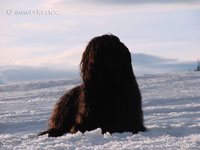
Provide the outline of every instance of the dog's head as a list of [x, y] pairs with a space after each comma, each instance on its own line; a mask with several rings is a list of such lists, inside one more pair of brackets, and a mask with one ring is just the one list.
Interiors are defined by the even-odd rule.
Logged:
[[95, 81], [104, 80], [109, 78], [113, 78], [117, 76], [120, 78], [120, 75], [127, 72], [128, 71], [132, 71], [131, 61], [131, 57], [130, 53], [128, 49], [119, 39], [119, 38], [111, 34], [108, 34], [96, 37], [95, 37], [89, 42], [82, 56], [82, 59], [80, 65], [81, 71], [81, 75], [84, 83], [88, 83], [86, 82], [91, 81], [97, 80]]

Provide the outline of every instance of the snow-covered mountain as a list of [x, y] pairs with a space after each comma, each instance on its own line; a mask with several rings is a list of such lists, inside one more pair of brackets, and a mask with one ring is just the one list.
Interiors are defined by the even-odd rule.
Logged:
[[71, 150], [86, 149], [90, 150], [111, 149], [125, 150], [128, 149], [141, 149], [158, 150], [169, 149], [198, 150], [200, 147], [200, 72], [186, 72], [182, 73], [174, 73], [151, 75], [144, 75], [136, 76], [142, 93], [143, 101], [143, 106], [145, 125], [149, 130], [146, 132], [133, 135], [130, 133], [115, 133], [111, 135], [108, 133], [101, 135], [101, 129], [97, 129], [86, 133], [66, 134], [63, 136], [56, 138], [49, 138], [45, 135], [40, 137], [35, 136], [40, 131], [42, 131], [46, 129], [48, 119], [55, 103], [62, 94], [76, 85], [81, 83], [81, 79], [72, 79], [54, 80], [35, 82], [28, 82], [24, 83], [0, 85], [0, 149], [5, 150], [42, 149], [52, 149], [61, 150], [67, 149]]
[[157, 56], [140, 53], [135, 53], [137, 54], [132, 54], [132, 59], [133, 69], [134, 69], [136, 73], [143, 74], [167, 73], [172, 72], [181, 72], [190, 71], [194, 71], [197, 65], [197, 62], [193, 61], [190, 62], [186, 61], [179, 61], [175, 59], [172, 59], [160, 57]]
[[[70, 67], [66, 64], [64, 64], [60, 66], [45, 66], [41, 67], [21, 66], [6, 66], [0, 67], [0, 84], [19, 82], [34, 81], [42, 80], [57, 79], [66, 78], [79, 77], [79, 67], [77, 62], [77, 66], [71, 67]], [[171, 59], [159, 57], [157, 56], [140, 53], [135, 53], [137, 54], [132, 54], [132, 61], [134, 72], [137, 74], [167, 73], [172, 72], [179, 72], [195, 70], [197, 65], [196, 61], [190, 62], [181, 62], [175, 59]]]

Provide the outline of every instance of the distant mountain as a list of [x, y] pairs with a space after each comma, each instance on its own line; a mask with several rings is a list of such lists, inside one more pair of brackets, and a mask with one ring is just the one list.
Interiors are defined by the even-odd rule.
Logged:
[[132, 60], [135, 64], [140, 65], [154, 65], [161, 64], [169, 62], [176, 61], [175, 59], [169, 59], [156, 56], [146, 54], [140, 53], [135, 53], [137, 54], [132, 54]]
[[[3, 66], [5, 67], [0, 67], [0, 84], [6, 83], [19, 82], [32, 81], [41, 80], [58, 79], [69, 78], [73, 78], [80, 77], [78, 69], [78, 65], [76, 69], [69, 69], [66, 65], [66, 69], [56, 69], [58, 68], [52, 66], [52, 68], [46, 67], [39, 67], [17, 66]], [[133, 69], [136, 74], [152, 74], [163, 73], [174, 72], [191, 71], [195, 70], [196, 66], [196, 62], [180, 62], [174, 59], [169, 59], [156, 56], [139, 53], [135, 53], [137, 54], [132, 54], [132, 59]]]
[[2, 75], [0, 71], [0, 84], [4, 84], [5, 83], [3, 75]]
[[149, 74], [161, 73], [176, 72], [191, 71], [195, 70], [196, 66], [196, 62], [181, 62], [175, 59], [172, 59], [164, 58], [156, 56], [139, 53], [135, 54], [132, 54], [132, 60], [133, 68], [136, 73]]
[[5, 84], [5, 82], [0, 79], [0, 84]]
[[3, 83], [8, 82], [6, 83], [19, 82], [33, 81], [42, 80], [58, 79], [69, 78], [74, 78], [79, 76], [78, 70], [77, 69], [71, 70], [67, 69], [67, 66], [65, 71], [63, 68], [63, 70], [54, 68], [38, 67], [19, 66], [9, 66], [1, 68], [0, 69], [0, 73], [2, 74], [2, 78], [1, 76], [0, 81], [6, 81], [1, 83]]

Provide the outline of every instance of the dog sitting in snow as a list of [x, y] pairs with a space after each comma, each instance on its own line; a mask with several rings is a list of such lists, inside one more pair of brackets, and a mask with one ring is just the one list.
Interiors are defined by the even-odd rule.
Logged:
[[128, 49], [119, 39], [119, 38], [113, 35], [103, 35], [94, 38], [91, 40], [84, 51], [80, 65], [81, 71], [81, 75], [83, 82], [82, 84], [72, 89], [61, 97], [56, 105], [50, 118], [48, 130], [40, 133], [39, 135], [47, 134], [51, 137], [55, 137], [63, 135], [65, 133], [74, 133], [78, 131], [83, 132], [93, 130], [97, 128], [101, 128], [103, 133], [108, 132], [112, 133], [117, 132], [128, 132], [137, 133], [140, 131], [146, 131], [143, 122], [143, 114], [141, 100], [141, 96], [135, 76], [132, 69], [131, 60], [131, 55]]

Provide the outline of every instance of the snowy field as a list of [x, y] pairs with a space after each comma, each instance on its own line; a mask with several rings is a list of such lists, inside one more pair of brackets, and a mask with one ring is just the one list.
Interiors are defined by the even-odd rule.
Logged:
[[53, 106], [61, 95], [65, 92], [81, 82], [81, 79], [67, 79], [25, 83], [15, 84], [0, 85], [0, 150], [8, 150], [21, 150], [25, 149], [29, 150], [34, 149], [53, 149], [60, 150], [64, 149], [89, 150], [119, 149], [130, 150], [138, 149], [161, 150], [165, 149], [170, 150], [177, 150], [181, 149], [186, 150], [196, 150], [200, 149], [200, 72], [187, 72], [183, 73], [177, 73], [153, 75], [143, 75], [137, 76], [138, 83], [139, 83], [143, 98], [143, 106], [145, 125], [150, 131], [133, 135], [130, 133], [116, 133], [111, 135], [108, 133], [101, 135], [101, 129], [97, 129], [83, 134], [79, 132], [75, 134], [66, 134], [63, 136], [56, 138], [49, 138], [45, 135], [40, 137], [35, 136], [37, 133], [46, 129], [47, 121], [50, 116]]

